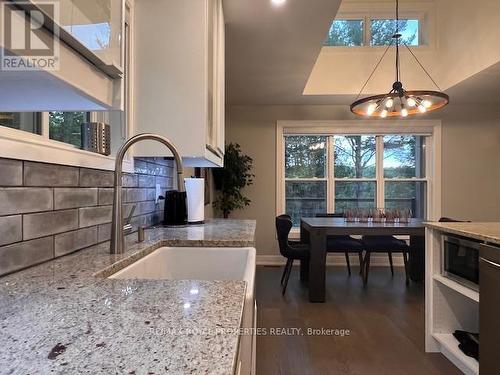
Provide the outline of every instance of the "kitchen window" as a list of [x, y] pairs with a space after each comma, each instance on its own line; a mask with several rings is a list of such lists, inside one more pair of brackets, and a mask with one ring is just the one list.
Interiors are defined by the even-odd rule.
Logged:
[[[133, 125], [130, 120], [133, 116], [130, 97], [133, 67], [130, 60], [133, 50], [133, 40], [130, 36], [133, 28], [132, 21], [133, 3], [125, 2], [125, 33], [123, 39], [124, 47], [123, 54], [125, 74], [122, 80], [122, 94], [125, 98], [124, 103], [124, 111], [96, 112], [64, 112], [60, 111], [44, 112], [0, 112], [0, 158], [6, 158], [37, 161], [41, 162], [101, 169], [113, 170], [115, 166], [114, 154], [117, 150], [130, 135]], [[103, 122], [111, 125], [111, 142], [112, 152], [111, 156], [102, 155], [81, 149], [81, 124], [87, 122]], [[128, 156], [124, 162], [124, 170], [128, 172], [133, 171], [132, 159]], [[120, 62], [122, 58], [115, 60]]]
[[53, 140], [69, 144], [81, 149], [81, 124], [91, 121], [91, 112], [85, 112], [0, 112], [0, 126], [2, 126], [35, 134], [46, 138], [47, 136], [45, 129], [48, 129], [48, 139]]
[[0, 126], [2, 126], [27, 132], [35, 134], [41, 134], [42, 129], [41, 122], [41, 114], [34, 112], [0, 112]]
[[278, 145], [278, 163], [278, 174], [282, 174], [282, 178], [278, 177], [278, 213], [285, 213], [291, 216], [294, 226], [300, 226], [300, 217], [312, 217], [319, 213], [333, 212], [340, 213], [347, 209], [358, 208], [377, 208], [410, 209], [413, 217], [424, 219], [428, 217], [430, 177], [428, 171], [430, 159], [428, 155], [432, 137], [428, 134], [376, 134], [340, 134], [330, 133], [316, 134], [299, 133], [292, 131], [290, 135], [283, 129], [281, 136], [282, 147]]
[[90, 112], [49, 112], [48, 116], [49, 124], [49, 138], [51, 139], [70, 144], [78, 148], [82, 148], [81, 131], [81, 126], [83, 123], [90, 122], [91, 114]]

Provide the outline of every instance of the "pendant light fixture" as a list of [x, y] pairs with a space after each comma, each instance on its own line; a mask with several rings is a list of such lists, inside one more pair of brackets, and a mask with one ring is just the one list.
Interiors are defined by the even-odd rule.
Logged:
[[[407, 117], [413, 115], [420, 114], [436, 110], [445, 107], [449, 102], [449, 96], [443, 92], [409, 47], [402, 39], [402, 35], [400, 31], [399, 8], [399, 0], [396, 0], [396, 29], [391, 41], [384, 53], [360, 91], [355, 101], [350, 107], [351, 111], [355, 114], [360, 116], [384, 118], [389, 117]], [[370, 80], [376, 71], [390, 48], [395, 44], [396, 51], [396, 78], [391, 90], [388, 93], [371, 96], [359, 99]], [[400, 51], [401, 46], [405, 46], [421, 68], [439, 91], [425, 90], [418, 90], [409, 91], [405, 89], [401, 80]]]

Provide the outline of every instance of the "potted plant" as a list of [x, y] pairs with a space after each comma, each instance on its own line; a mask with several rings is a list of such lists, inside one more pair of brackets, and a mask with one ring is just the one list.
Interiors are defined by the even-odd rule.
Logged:
[[240, 145], [231, 143], [225, 147], [224, 168], [217, 168], [213, 170], [213, 174], [215, 189], [218, 193], [218, 197], [213, 204], [215, 208], [221, 210], [224, 218], [228, 218], [231, 212], [237, 209], [241, 209], [250, 204], [252, 201], [240, 192], [243, 188], [252, 184], [254, 175], [250, 173], [253, 165], [253, 159], [242, 153]]

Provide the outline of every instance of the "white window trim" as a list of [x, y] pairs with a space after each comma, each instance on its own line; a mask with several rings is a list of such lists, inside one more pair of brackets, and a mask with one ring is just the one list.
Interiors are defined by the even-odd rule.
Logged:
[[[53, 140], [48, 139], [48, 132], [43, 135], [35, 134], [19, 130], [4, 127], [0, 127], [0, 157], [5, 158], [72, 166], [108, 170], [115, 170], [115, 157], [102, 155], [79, 149], [69, 144]], [[133, 162], [130, 160], [125, 160], [123, 169], [128, 172], [133, 172]], [[42, 124], [42, 132], [44, 126]]]
[[[437, 221], [441, 216], [441, 120], [376, 120], [372, 121], [360, 120], [352, 120], [350, 121], [278, 121], [276, 127], [276, 216], [280, 215], [285, 213], [285, 156], [284, 135], [297, 134], [309, 135], [313, 134], [318, 135], [359, 135], [368, 134], [373, 135], [398, 134], [429, 135], [429, 141], [427, 145], [426, 170], [426, 179], [398, 179], [394, 181], [420, 181], [425, 180], [427, 184], [427, 212], [428, 220]], [[327, 203], [329, 210], [333, 202], [333, 189], [328, 189]], [[383, 199], [384, 189], [377, 189], [377, 200], [379, 203]], [[328, 167], [328, 174], [332, 173], [332, 168]], [[293, 233], [298, 232], [299, 228], [294, 228]], [[383, 157], [382, 153], [377, 153], [378, 157]], [[384, 173], [379, 167], [378, 173]]]
[[[48, 112], [42, 113], [41, 135], [19, 130], [0, 126], [0, 158], [6, 158], [80, 167], [107, 170], [115, 170], [115, 157], [103, 155], [80, 149], [68, 144], [54, 140], [49, 139]], [[134, 134], [134, 120], [133, 105], [131, 100], [128, 116], [129, 121], [125, 136], [128, 138]], [[123, 163], [123, 170], [130, 173], [134, 172], [133, 153], [132, 149], [127, 155]], [[91, 112], [91, 121], [98, 121], [110, 123], [110, 119], [107, 112]], [[130, 13], [130, 28], [133, 29], [133, 3], [127, 1], [126, 6]], [[129, 70], [131, 73], [129, 90], [132, 98], [133, 88], [133, 75], [134, 69], [132, 61]], [[132, 37], [130, 41], [129, 52], [133, 57], [134, 46]], [[120, 126], [120, 133], [124, 134], [120, 124], [112, 124], [112, 126]]]
[[[334, 20], [363, 20], [364, 24], [364, 45], [360, 46], [322, 46], [328, 51], [346, 52], [351, 51], [373, 52], [385, 49], [387, 46], [370, 46], [371, 36], [371, 19], [395, 19], [394, 3], [380, 2], [367, 4], [365, 3], [347, 3], [342, 5], [340, 10]], [[425, 44], [414, 46], [410, 46], [412, 50], [424, 51], [436, 49], [436, 39], [435, 8], [433, 2], [427, 3], [403, 3], [403, 9], [400, 10], [400, 19], [419, 19], [419, 41], [425, 40]]]

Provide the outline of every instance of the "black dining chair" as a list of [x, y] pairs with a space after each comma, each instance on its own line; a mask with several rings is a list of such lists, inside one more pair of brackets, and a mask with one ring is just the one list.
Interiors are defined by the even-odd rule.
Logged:
[[394, 276], [393, 260], [392, 255], [395, 253], [401, 253], [403, 256], [407, 286], [409, 283], [409, 266], [408, 268], [410, 246], [408, 245], [406, 241], [398, 239], [393, 236], [363, 236], [362, 239], [365, 251], [364, 264], [363, 283], [366, 287], [368, 281], [371, 253], [387, 253], [388, 255], [390, 265], [391, 273]]
[[294, 261], [297, 260], [308, 262], [310, 257], [310, 252], [309, 245], [298, 242], [289, 241], [288, 237], [293, 225], [290, 215], [281, 215], [275, 218], [276, 228], [280, 252], [287, 260], [281, 279], [282, 295], [285, 294], [287, 286], [292, 269]]
[[[360, 266], [360, 274], [362, 274], [363, 266], [363, 253], [364, 247], [362, 241], [354, 238], [348, 235], [337, 235], [333, 236], [327, 236], [327, 252], [332, 253], [344, 253], [346, 261], [349, 277], [351, 274], [350, 260], [349, 257], [350, 253], [354, 253], [358, 254]], [[335, 213], [320, 213], [315, 216], [321, 218], [343, 218], [343, 214]]]

